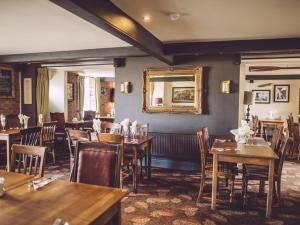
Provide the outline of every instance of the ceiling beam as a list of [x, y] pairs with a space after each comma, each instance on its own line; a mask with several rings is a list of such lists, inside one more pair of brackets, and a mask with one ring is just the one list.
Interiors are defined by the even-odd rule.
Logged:
[[0, 55], [0, 63], [32, 63], [53, 62], [68, 61], [75, 60], [79, 61], [96, 60], [131, 57], [146, 56], [146, 53], [136, 48], [132, 47], [121, 47], [117, 48], [113, 48], [91, 49], [84, 50], [62, 51], [53, 52], [35, 53], [22, 54], [4, 55]]
[[108, 0], [49, 0], [52, 2], [71, 12], [76, 15], [89, 22], [108, 32], [126, 42], [134, 46], [160, 60], [170, 65], [173, 65], [173, 57], [164, 55], [163, 46], [159, 39], [158, 39], [142, 26], [116, 6], [112, 2]]
[[296, 49], [300, 49], [300, 38], [283, 38], [281, 39], [269, 39], [247, 40], [224, 41], [202, 42], [196, 42], [174, 43], [168, 43], [163, 46], [165, 54], [170, 55], [178, 55], [193, 54], [197, 55], [214, 54], [228, 54], [247, 53], [256, 52], [279, 51], [285, 52], [292, 51]]

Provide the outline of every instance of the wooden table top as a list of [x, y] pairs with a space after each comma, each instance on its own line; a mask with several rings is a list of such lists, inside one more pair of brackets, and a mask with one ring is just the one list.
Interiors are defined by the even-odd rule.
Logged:
[[0, 212], [1, 224], [5, 225], [12, 224], [48, 225], [53, 223], [55, 219], [60, 218], [64, 221], [68, 221], [71, 225], [81, 224], [79, 225], [90, 224], [102, 215], [109, 209], [119, 202], [127, 194], [126, 190], [98, 186], [85, 184], [73, 183], [66, 181], [57, 180], [37, 190], [29, 189], [27, 184], [8, 190], [0, 200]]
[[238, 144], [235, 142], [225, 142], [218, 140], [215, 141], [210, 152], [211, 154], [226, 155], [226, 156], [255, 158], [268, 159], [278, 159], [278, 158], [277, 154], [273, 151], [263, 139], [259, 138], [254, 138], [253, 140], [253, 144]]
[[80, 121], [68, 121], [64, 123], [67, 124], [71, 124], [75, 125], [80, 124], [91, 123], [94, 121], [90, 120], [83, 120], [85, 121], [82, 120]]
[[5, 177], [4, 190], [7, 191], [11, 189], [24, 184], [28, 184], [28, 182], [36, 178], [32, 175], [26, 175], [18, 173], [11, 172], [7, 172], [3, 170], [0, 170], [0, 177]]
[[10, 135], [19, 134], [20, 133], [20, 129], [18, 129], [14, 128], [14, 129], [0, 130], [0, 135]]
[[150, 141], [155, 137], [151, 136], [138, 136], [134, 139], [130, 138], [124, 138], [124, 144], [129, 145], [140, 145]]

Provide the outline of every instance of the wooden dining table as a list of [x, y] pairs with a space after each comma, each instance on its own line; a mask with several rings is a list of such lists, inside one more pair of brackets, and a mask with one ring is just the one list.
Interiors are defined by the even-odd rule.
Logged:
[[266, 209], [266, 217], [269, 218], [272, 213], [273, 182], [274, 180], [274, 172], [275, 160], [279, 158], [276, 153], [272, 150], [264, 139], [260, 138], [253, 138], [249, 140], [249, 144], [238, 144], [235, 142], [229, 142], [222, 140], [215, 140], [211, 149], [209, 153], [213, 155], [213, 167], [212, 190], [212, 197], [211, 208], [216, 209], [217, 182], [218, 164], [220, 161], [224, 162], [239, 163], [268, 166], [269, 167], [268, 176], [268, 189]]
[[10, 168], [10, 161], [11, 151], [11, 147], [13, 140], [14, 140], [20, 137], [20, 129], [14, 128], [16, 129], [12, 129], [2, 130], [0, 132], [0, 140], [6, 142], [7, 158], [7, 169], [9, 172]]
[[[68, 181], [57, 180], [37, 190], [29, 189], [27, 182], [24, 183], [25, 177], [32, 180], [32, 176], [16, 174], [2, 171], [0, 176], [5, 176], [5, 183], [8, 183], [11, 187], [6, 191], [4, 196], [0, 198], [0, 225], [22, 224], [41, 225], [49, 225], [53, 224], [55, 220], [60, 219], [67, 222], [72, 225], [77, 225], [95, 224], [104, 225], [112, 220], [112, 224], [121, 225], [121, 201], [123, 197], [127, 195], [128, 191], [115, 188], [105, 187], [93, 185], [68, 182]], [[9, 184], [15, 184], [12, 186]]]

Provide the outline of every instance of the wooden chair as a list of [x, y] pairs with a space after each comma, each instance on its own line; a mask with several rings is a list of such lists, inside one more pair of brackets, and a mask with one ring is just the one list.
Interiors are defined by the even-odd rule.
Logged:
[[271, 141], [270, 146], [273, 150], [273, 151], [277, 153], [279, 149], [280, 145], [280, 141], [283, 134], [283, 126], [276, 126], [273, 132], [272, 138]]
[[20, 121], [18, 117], [18, 115], [12, 114], [11, 115], [7, 115], [6, 117], [7, 123], [8, 128], [18, 128], [16, 127], [20, 128], [21, 126]]
[[[206, 143], [204, 131], [202, 130], [197, 132], [197, 139], [199, 146], [201, 161], [200, 160], [201, 168], [201, 178], [199, 191], [197, 199], [197, 202], [199, 202], [203, 194], [204, 188], [206, 184], [206, 178], [208, 177], [212, 177], [213, 169], [213, 163], [210, 156], [209, 158], [208, 155], [208, 147]], [[233, 164], [229, 163], [224, 163], [220, 162], [218, 166], [218, 172], [217, 176], [223, 178], [231, 180], [230, 195], [230, 203], [232, 202], [233, 196], [234, 186], [235, 176], [237, 173], [236, 167]]]
[[65, 132], [65, 118], [64, 113], [54, 112], [55, 113], [50, 112], [50, 118], [52, 122], [56, 121], [57, 122], [56, 133], [56, 138], [60, 137], [61, 139], [62, 137], [64, 144], [65, 142], [66, 135]]
[[53, 163], [55, 164], [55, 135], [57, 123], [56, 121], [52, 122], [47, 122], [43, 123], [42, 132], [42, 146], [48, 147], [47, 148], [47, 152], [51, 154], [53, 159]]
[[[22, 145], [18, 145], [14, 144], [13, 146], [12, 144], [11, 166], [11, 171], [21, 173], [38, 175], [42, 177], [44, 172], [44, 166], [46, 147]], [[23, 164], [23, 166], [21, 169], [21, 164]]]
[[72, 172], [72, 170], [74, 166], [74, 161], [76, 152], [76, 142], [80, 141], [85, 142], [90, 142], [91, 140], [91, 135], [89, 131], [75, 130], [70, 128], [66, 128], [66, 132], [68, 145], [69, 155], [70, 153], [70, 168]]
[[120, 188], [120, 169], [121, 163], [120, 146], [118, 145], [108, 144], [96, 142], [77, 142], [76, 166], [76, 182], [90, 184], [105, 186]]
[[106, 121], [101, 121], [101, 132], [104, 133], [123, 134], [122, 133], [122, 125], [117, 123], [114, 123]]
[[251, 130], [254, 132], [253, 136], [258, 136], [259, 134], [258, 135], [259, 125], [259, 119], [257, 115], [252, 115], [252, 125]]
[[42, 128], [40, 127], [29, 127], [31, 128], [21, 129], [20, 132], [20, 138], [21, 136], [20, 143], [21, 145], [25, 145], [40, 146], [41, 144], [41, 132]]
[[96, 114], [96, 112], [94, 111], [84, 111], [84, 116], [83, 120], [85, 120], [86, 122], [86, 120], [90, 121], [94, 119]]
[[[280, 144], [281, 142], [280, 147], [277, 154], [279, 158], [279, 159], [275, 161], [275, 167], [274, 184], [276, 181], [276, 185], [274, 191], [276, 195], [276, 197], [280, 204], [281, 204], [281, 194], [280, 196], [281, 188], [281, 178], [283, 163], [286, 157], [286, 155], [289, 150], [292, 146], [292, 139], [290, 138], [286, 139], [282, 138]], [[247, 197], [247, 190], [248, 182], [249, 180], [268, 181], [268, 166], [266, 166], [254, 167], [250, 165], [246, 165], [245, 168], [245, 172], [243, 176], [243, 191], [244, 201], [246, 201]]]
[[291, 149], [290, 150], [289, 154], [290, 158], [294, 158], [295, 155], [298, 154], [297, 157], [297, 159], [299, 162], [300, 154], [299, 146], [300, 142], [300, 138], [299, 134], [300, 136], [299, 129], [299, 123], [293, 123], [292, 126], [292, 135], [293, 133], [292, 137], [293, 145]]
[[287, 120], [288, 136], [291, 138], [293, 138], [293, 125], [294, 125], [293, 121], [289, 118]]
[[[110, 144], [119, 145], [121, 161], [120, 172], [120, 188], [123, 188], [123, 184], [125, 179], [126, 179], [132, 175], [134, 175], [133, 172], [134, 170], [131, 168], [129, 167], [133, 167], [133, 165], [132, 160], [125, 157], [124, 156], [124, 136], [120, 134], [100, 133], [98, 133], [97, 136], [99, 142], [102, 143]], [[132, 185], [135, 186], [135, 184]]]

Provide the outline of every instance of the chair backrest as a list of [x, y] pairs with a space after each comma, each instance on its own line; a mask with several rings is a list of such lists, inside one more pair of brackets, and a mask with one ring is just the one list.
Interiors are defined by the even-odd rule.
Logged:
[[38, 175], [42, 177], [43, 176], [44, 168], [45, 157], [46, 147], [34, 146], [18, 145], [14, 144], [13, 146], [12, 144], [11, 166], [11, 171], [21, 173]]
[[7, 124], [8, 128], [18, 128], [16, 127], [20, 128], [21, 126], [20, 121], [18, 115], [10, 114], [12, 115], [8, 115], [6, 116]]
[[271, 148], [277, 153], [279, 149], [280, 145], [280, 141], [283, 133], [283, 126], [276, 126], [273, 132], [273, 134], [271, 142]]
[[204, 172], [205, 170], [206, 162], [207, 150], [205, 142], [205, 137], [203, 132], [202, 130], [197, 132], [197, 140], [200, 153], [200, 159], [201, 167], [201, 171]]
[[120, 187], [120, 168], [121, 158], [119, 149], [119, 145], [106, 144], [102, 143], [96, 142], [85, 143], [79, 142], [77, 148], [78, 156], [76, 160], [76, 182], [90, 184], [105, 186], [114, 187]]
[[293, 132], [294, 128], [293, 129], [294, 123], [293, 122], [289, 117], [287, 120], [288, 133], [289, 137], [293, 137], [293, 134], [294, 130]]
[[287, 138], [284, 142], [284, 140], [281, 141], [281, 145], [279, 150], [277, 154], [279, 158], [280, 159], [276, 160], [275, 167], [275, 172], [278, 178], [280, 179], [282, 172], [283, 164], [286, 157], [288, 151], [292, 148], [293, 142], [294, 141], [290, 138]]
[[294, 144], [294, 146], [298, 147], [300, 141], [299, 130], [299, 123], [292, 123], [292, 130], [293, 128], [292, 133], [293, 135], [292, 136]]
[[29, 127], [31, 128], [21, 129], [20, 131], [20, 135], [21, 139], [20, 144], [23, 145], [29, 145], [34, 146], [41, 145], [41, 132], [42, 128], [40, 127]]
[[84, 111], [84, 116], [83, 120], [93, 120], [95, 118], [96, 112], [94, 111]]
[[292, 113], [291, 112], [288, 116], [288, 120], [289, 118], [291, 122], [292, 122], [293, 124], [294, 120]]
[[55, 112], [55, 113], [50, 112], [50, 115], [51, 121], [56, 121], [57, 123], [56, 132], [60, 133], [64, 133], [65, 129], [65, 118], [64, 113]]
[[124, 136], [120, 134], [102, 133], [98, 133], [97, 136], [99, 142], [102, 143], [118, 145], [120, 146], [121, 164], [122, 165], [123, 165], [124, 147]]
[[74, 157], [75, 153], [73, 150], [74, 150], [75, 146], [75, 141], [90, 142], [91, 140], [91, 133], [89, 131], [77, 130], [69, 128], [65, 128], [66, 132], [68, 144], [68, 148], [70, 153], [70, 155]]
[[57, 123], [56, 121], [52, 122], [47, 122], [43, 123], [42, 132], [42, 141], [43, 143], [48, 142], [53, 142], [55, 139], [55, 135]]
[[202, 127], [202, 130], [204, 138], [204, 144], [207, 151], [211, 148], [212, 144], [212, 140], [209, 134], [209, 132], [208, 127], [204, 127], [203, 129]]
[[144, 137], [148, 136], [149, 130], [149, 124], [147, 123], [145, 124], [137, 124], [137, 131], [138, 133], [136, 134]]
[[256, 136], [257, 134], [259, 123], [259, 119], [257, 115], [252, 115], [252, 128], [251, 128], [254, 133], [253, 135]]
[[101, 132], [103, 133], [120, 134], [122, 133], [122, 125], [117, 123], [114, 123], [106, 121], [101, 121]]

